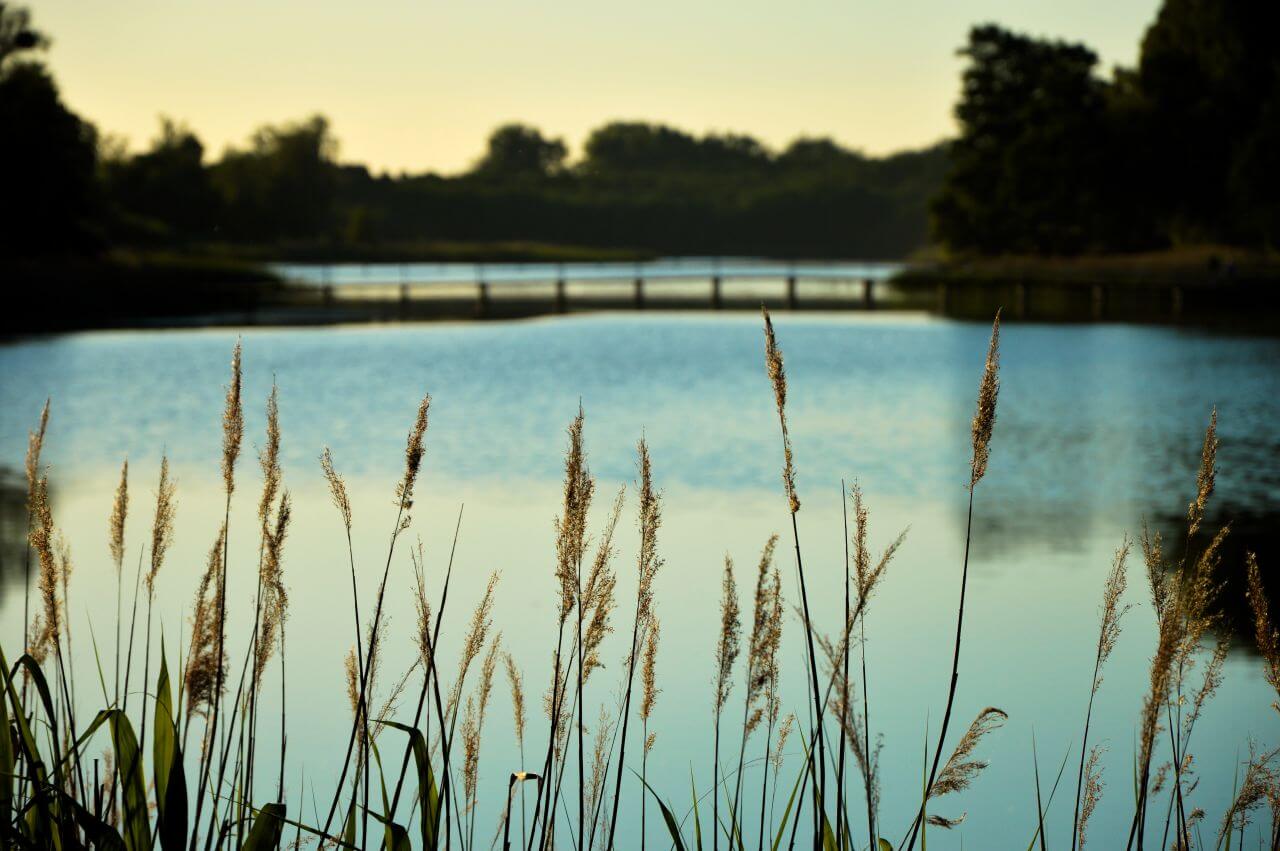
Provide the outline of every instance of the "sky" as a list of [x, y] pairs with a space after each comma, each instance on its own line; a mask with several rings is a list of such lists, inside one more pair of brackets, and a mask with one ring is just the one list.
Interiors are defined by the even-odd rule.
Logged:
[[255, 128], [323, 113], [331, 120], [343, 161], [364, 162], [376, 171], [461, 172], [477, 159], [492, 128], [508, 121], [524, 121], [565, 140], [575, 154], [591, 129], [613, 119], [665, 122], [693, 132], [741, 132], [779, 149], [798, 136], [825, 136], [873, 155], [924, 146], [953, 134], [961, 61], [955, 54], [972, 24], [992, 21], [1021, 32], [1087, 43], [1099, 54], [1103, 68], [1136, 62], [1139, 40], [1158, 9], [1159, 0], [667, 0], [621, 3], [610, 0], [363, 0], [359, 3], [310, 0], [42, 0], [31, 5], [37, 27], [54, 38], [48, 57], [69, 107], [138, 150], [148, 146], [163, 114], [188, 123], [215, 157], [229, 145], [242, 145]]

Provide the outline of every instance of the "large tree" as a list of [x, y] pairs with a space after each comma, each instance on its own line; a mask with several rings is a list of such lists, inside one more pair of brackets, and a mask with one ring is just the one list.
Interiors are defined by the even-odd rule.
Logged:
[[1100, 191], [1105, 145], [1105, 85], [1094, 73], [1098, 57], [1084, 45], [1039, 40], [989, 25], [972, 28], [967, 46], [959, 52], [969, 61], [963, 73], [962, 95], [955, 112], [962, 133], [951, 147], [952, 167], [933, 207], [935, 234], [953, 248], [983, 252], [1072, 253], [1096, 247], [1101, 242], [1104, 206]]

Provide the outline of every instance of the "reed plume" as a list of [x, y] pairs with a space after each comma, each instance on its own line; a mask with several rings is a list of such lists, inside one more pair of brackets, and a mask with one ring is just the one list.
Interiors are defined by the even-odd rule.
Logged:
[[560, 617], [562, 623], [575, 608], [579, 592], [579, 567], [582, 563], [586, 542], [587, 516], [594, 489], [594, 482], [587, 466], [583, 443], [584, 414], [581, 407], [568, 429], [569, 447], [566, 455], [562, 513], [556, 524], [557, 577], [561, 594]]
[[330, 448], [325, 446], [321, 456], [321, 463], [324, 476], [329, 487], [332, 501], [343, 519], [344, 526], [349, 533], [351, 528], [352, 520], [352, 511], [344, 481], [334, 468]]
[[613, 503], [598, 545], [582, 596], [583, 613], [591, 612], [582, 640], [583, 655], [582, 676], [584, 682], [596, 668], [604, 667], [599, 654], [600, 647], [607, 634], [613, 631], [608, 620], [615, 606], [616, 574], [610, 566], [615, 549], [613, 545], [613, 536], [622, 507], [625, 489], [620, 489]]
[[1215, 470], [1216, 454], [1219, 443], [1216, 433], [1217, 415], [1215, 406], [1211, 413], [1210, 421], [1206, 431], [1202, 448], [1201, 464], [1197, 476], [1197, 495], [1189, 504], [1187, 513], [1188, 527], [1188, 537], [1194, 536], [1203, 519], [1206, 505], [1215, 487], [1216, 475]]
[[972, 439], [973, 451], [972, 460], [971, 489], [985, 474], [989, 458], [989, 449], [996, 418], [996, 407], [999, 388], [999, 347], [1000, 311], [997, 311], [994, 321], [978, 397], [976, 410], [972, 423]]
[[[653, 489], [652, 464], [646, 441], [643, 436], [637, 443], [637, 465], [640, 472], [638, 518], [640, 541], [637, 559], [637, 591], [631, 641], [626, 660], [627, 670], [621, 722], [621, 739], [613, 795], [613, 806], [605, 845], [606, 851], [612, 851], [617, 822], [630, 719], [630, 705], [638, 654], [645, 645], [647, 654], [656, 653], [656, 619], [653, 614], [653, 582], [663, 562], [657, 554], [657, 533], [661, 523], [661, 496]], [[645, 695], [650, 710], [656, 693], [652, 678], [652, 658], [646, 654], [647, 674], [643, 672]], [[643, 846], [645, 838], [645, 802], [642, 794], [641, 841]], [[641, 717], [648, 747], [647, 723], [648, 714], [642, 705]], [[644, 781], [647, 749], [642, 754], [642, 786]]]
[[[1086, 760], [1093, 702], [1103, 681], [1102, 668], [1114, 649], [1120, 634], [1120, 623], [1123, 616], [1131, 608], [1130, 604], [1120, 604], [1127, 586], [1126, 562], [1131, 546], [1127, 535], [1116, 553], [1105, 583], [1101, 610], [1099, 634], [1095, 656], [1095, 663], [1085, 721], [1078, 772], [1075, 808], [1073, 812], [1073, 851], [1083, 834], [1082, 822], [1088, 818], [1082, 816], [1082, 797], [1087, 799], [1089, 793]], [[1089, 756], [1092, 761], [1097, 758], [1096, 753]]]
[[1272, 765], [1273, 761], [1280, 752], [1280, 748], [1266, 752], [1258, 753], [1255, 744], [1251, 741], [1249, 746], [1250, 754], [1244, 777], [1235, 798], [1223, 819], [1219, 833], [1219, 844], [1226, 834], [1233, 829], [1242, 833], [1251, 824], [1253, 811], [1259, 807], [1267, 798], [1269, 793], [1280, 783], [1280, 775]]
[[465, 679], [470, 666], [483, 650], [492, 621], [493, 596], [499, 577], [498, 572], [493, 572], [490, 576], [483, 596], [473, 613], [468, 631], [460, 652], [457, 675], [448, 701], [446, 713], [449, 717], [454, 717], [460, 700]]
[[109, 520], [108, 539], [109, 551], [116, 569], [117, 577], [121, 576], [125, 546], [125, 525], [128, 508], [128, 462], [127, 457], [122, 464], [119, 483], [115, 492]]
[[611, 717], [602, 703], [594, 734], [590, 777], [586, 799], [585, 810], [589, 813], [588, 834], [580, 839], [582, 848], [587, 849], [594, 847], [593, 839], [598, 821], [598, 812], [602, 808], [608, 760], [610, 753], [610, 740], [614, 727]]
[[[37, 509], [40, 498], [40, 458], [47, 429], [51, 400], [46, 399], [36, 429], [29, 432], [24, 465], [27, 485], [26, 505], [28, 539], [34, 532], [38, 521]], [[24, 637], [29, 653], [41, 652], [37, 645], [42, 645], [46, 630], [44, 622], [33, 622], [30, 615], [30, 548], [24, 555], [24, 594], [23, 621]]]
[[656, 659], [660, 638], [660, 624], [657, 616], [651, 616], [643, 652], [643, 657], [641, 677], [642, 687], [642, 698], [640, 708], [640, 718], [647, 723], [656, 704], [656, 700], [661, 691], [656, 684]]
[[732, 689], [732, 676], [733, 668], [740, 651], [740, 636], [741, 624], [732, 559], [726, 554], [722, 584], [720, 631], [716, 646], [715, 659], [716, 672], [715, 679], [713, 767], [712, 779], [714, 848], [718, 849], [719, 829], [720, 822], [718, 817], [720, 773], [719, 751], [721, 714]]
[[1085, 844], [1088, 823], [1101, 797], [1104, 785], [1101, 778], [1102, 770], [1100, 763], [1101, 755], [1104, 749], [1100, 746], [1094, 746], [1090, 752], [1088, 760], [1085, 766], [1083, 797], [1076, 830], [1074, 846], [1083, 849]]
[[[1263, 584], [1256, 554], [1248, 552], [1246, 558], [1248, 589], [1247, 594], [1254, 621], [1254, 633], [1257, 647], [1264, 663], [1264, 677], [1280, 698], [1280, 635], [1270, 614], [1267, 595]], [[1280, 713], [1280, 700], [1272, 705]]]
[[464, 766], [463, 770], [464, 790], [464, 809], [469, 812], [475, 803], [478, 779], [480, 736], [474, 697], [469, 695], [466, 702], [463, 714], [461, 733], [463, 741]]
[[227, 388], [223, 416], [223, 441], [222, 470], [225, 489], [228, 496], [234, 491], [234, 470], [240, 452], [244, 428], [242, 401], [242, 343], [238, 338], [233, 351], [231, 366], [231, 380]]
[[223, 619], [224, 602], [218, 577], [223, 558], [227, 530], [222, 527], [207, 557], [206, 567], [194, 596], [191, 619], [191, 638], [184, 678], [187, 701], [188, 724], [191, 717], [208, 711], [220, 695], [215, 696], [215, 689], [223, 687], [217, 677], [221, 647], [218, 638], [218, 625]]
[[173, 521], [176, 509], [175, 498], [176, 489], [170, 477], [167, 456], [162, 456], [151, 538], [151, 555], [149, 569], [144, 579], [149, 597], [154, 594], [154, 583], [172, 541], [174, 528]]
[[1001, 726], [1008, 717], [1002, 710], [992, 707], [987, 707], [978, 714], [929, 789], [929, 799], [965, 790], [972, 782], [988, 765], [988, 761], [969, 759], [978, 745], [987, 734]]
[[28, 538], [31, 549], [36, 553], [38, 564], [37, 587], [42, 604], [43, 618], [38, 644], [57, 651], [62, 633], [62, 621], [59, 594], [61, 579], [58, 560], [55, 551], [55, 531], [48, 492], [48, 476], [42, 474], [35, 481], [29, 493], [29, 510], [33, 518]]
[[292, 514], [290, 496], [287, 490], [281, 494], [276, 510], [274, 526], [263, 530], [264, 536], [263, 558], [260, 573], [262, 592], [261, 616], [255, 650], [254, 669], [255, 687], [260, 685], [265, 668], [274, 650], [288, 613], [289, 598], [287, 589], [283, 582], [282, 553]]
[[775, 615], [777, 608], [776, 599], [782, 590], [773, 583], [772, 561], [778, 537], [775, 533], [768, 539], [759, 560], [754, 598], [752, 629], [748, 643], [746, 702], [749, 715], [744, 727], [748, 735], [760, 724], [768, 710], [768, 687], [776, 676], [776, 657], [781, 635], [781, 621]]
[[431, 398], [427, 393], [421, 401], [412, 427], [407, 440], [405, 454], [405, 469], [401, 480], [397, 485], [395, 492], [396, 503], [405, 511], [411, 509], [413, 504], [413, 492], [425, 452], [424, 436], [428, 426], [428, 417]]
[[775, 770], [775, 774], [780, 771], [783, 763], [785, 745], [794, 727], [795, 719], [794, 713], [789, 713], [783, 720], [779, 732], [776, 747], [773, 754], [773, 762]]
[[526, 718], [523, 678], [511, 654], [507, 652], [504, 656], [504, 663], [511, 695], [513, 718], [513, 727], [518, 745], [523, 753], [524, 737]]
[[781, 428], [784, 456], [784, 461], [782, 477], [789, 504], [790, 511], [793, 515], [799, 511], [800, 504], [795, 485], [796, 479], [793, 456], [785, 412], [787, 384], [782, 352], [778, 346], [769, 312], [762, 308], [765, 327], [765, 357], [767, 374], [772, 386]]
[[[986, 473], [990, 454], [990, 444], [994, 430], [999, 387], [999, 345], [1000, 313], [999, 309], [994, 319], [972, 425], [972, 453], [965, 541], [952, 668], [947, 699], [933, 760], [925, 788], [933, 790], [954, 704], [958, 682], [971, 540], [974, 497], [976, 485]], [[927, 795], [913, 825], [906, 851], [913, 851], [915, 839], [925, 814]]]

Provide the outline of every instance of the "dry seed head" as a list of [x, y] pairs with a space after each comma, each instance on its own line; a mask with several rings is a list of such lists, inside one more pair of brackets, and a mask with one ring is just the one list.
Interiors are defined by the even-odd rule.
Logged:
[[1229, 634], [1224, 634], [1216, 644], [1204, 671], [1201, 686], [1192, 697], [1190, 710], [1183, 719], [1184, 731], [1189, 735], [1191, 729], [1202, 713], [1204, 706], [1220, 686], [1223, 680], [1223, 668], [1230, 644]]
[[498, 654], [500, 650], [502, 636], [500, 631], [494, 638], [481, 666], [480, 682], [478, 687], [479, 703], [479, 725], [483, 726], [489, 700], [491, 695]]
[[1250, 745], [1250, 756], [1244, 777], [1235, 800], [1224, 818], [1219, 837], [1219, 841], [1227, 830], [1233, 829], [1243, 832], [1252, 822], [1252, 813], [1264, 800], [1274, 785], [1280, 781], [1280, 776], [1271, 764], [1280, 749], [1258, 754], [1255, 745], [1251, 740]]
[[779, 417], [784, 453], [783, 481], [789, 504], [789, 509], [793, 515], [799, 511], [800, 503], [796, 491], [794, 462], [785, 413], [787, 386], [783, 357], [777, 343], [770, 315], [767, 310], [762, 307], [765, 330], [765, 352], [766, 370], [774, 392], [776, 406]]
[[227, 388], [223, 421], [223, 445], [222, 470], [226, 492], [229, 496], [234, 491], [234, 470], [240, 451], [244, 428], [242, 401], [241, 395], [242, 387], [242, 342], [237, 338], [231, 364], [231, 381]]
[[344, 669], [347, 694], [352, 714], [356, 716], [358, 712], [359, 696], [359, 674], [357, 668], [357, 656], [355, 648], [351, 646], [344, 657]]
[[[217, 578], [222, 561], [226, 530], [223, 526], [209, 553], [205, 569], [194, 597], [191, 620], [192, 629], [190, 647], [184, 675], [189, 715], [206, 712], [213, 702], [218, 670], [218, 630], [222, 609], [222, 599]], [[225, 668], [226, 655], [224, 650], [222, 660]]]
[[930, 825], [944, 829], [952, 829], [963, 823], [967, 817], [967, 813], [963, 813], [958, 817], [950, 818], [939, 815], [928, 815], [927, 820]]
[[121, 574], [125, 545], [125, 525], [128, 507], [128, 462], [127, 457], [122, 464], [120, 479], [114, 497], [109, 522], [109, 550], [116, 568], [117, 576]]
[[1006, 713], [994, 707], [988, 707], [979, 713], [959, 743], [929, 791], [929, 799], [966, 789], [983, 769], [988, 765], [987, 761], [969, 759], [983, 737], [1003, 724], [1008, 717]]
[[747, 669], [747, 705], [755, 708], [748, 719], [746, 731], [749, 735], [763, 719], [769, 702], [771, 684], [775, 678], [777, 644], [780, 637], [774, 617], [775, 599], [780, 590], [773, 584], [772, 564], [774, 551], [778, 538], [776, 534], [769, 538], [762, 552], [758, 567], [754, 603], [752, 629], [749, 641]]
[[594, 489], [594, 482], [587, 467], [583, 443], [584, 414], [580, 405], [577, 415], [568, 429], [569, 447], [566, 453], [564, 491], [562, 515], [556, 522], [556, 546], [557, 558], [556, 575], [560, 588], [560, 621], [564, 621], [577, 603], [579, 577], [586, 541], [587, 515]]
[[1210, 421], [1206, 431], [1202, 449], [1201, 463], [1197, 477], [1197, 496], [1188, 506], [1189, 536], [1194, 535], [1203, 519], [1206, 505], [1214, 489], [1216, 475], [1215, 470], [1216, 454], [1219, 442], [1216, 433], [1217, 412], [1215, 407], [1212, 411]]
[[414, 489], [425, 451], [424, 438], [428, 425], [428, 417], [431, 398], [427, 393], [422, 399], [412, 428], [407, 439], [405, 454], [406, 464], [403, 478], [397, 485], [395, 495], [397, 504], [406, 511], [412, 507]]
[[1120, 602], [1127, 585], [1127, 577], [1125, 565], [1130, 547], [1130, 541], [1126, 536], [1116, 553], [1104, 587], [1104, 594], [1101, 609], [1101, 622], [1096, 660], [1098, 673], [1093, 681], [1092, 690], [1095, 695], [1102, 684], [1101, 669], [1116, 645], [1120, 634], [1120, 620], [1130, 607], [1128, 604], [1122, 606]]
[[266, 444], [259, 453], [259, 464], [263, 474], [263, 490], [258, 509], [260, 523], [265, 531], [269, 521], [270, 510], [280, 487], [282, 475], [279, 460], [280, 442], [281, 438], [278, 417], [278, 386], [273, 382], [272, 389], [266, 404], [267, 423], [266, 428]]
[[289, 493], [285, 491], [281, 496], [276, 510], [274, 529], [263, 526], [264, 546], [260, 575], [262, 591], [262, 606], [260, 632], [256, 646], [255, 669], [255, 681], [260, 683], [266, 664], [273, 652], [280, 629], [287, 616], [288, 602], [288, 592], [282, 581], [282, 553], [291, 517], [291, 505]]
[[731, 557], [726, 554], [722, 586], [721, 617], [721, 628], [715, 655], [716, 669], [715, 710], [717, 714], [724, 706], [732, 687], [732, 670], [740, 650], [740, 634], [741, 628], [740, 613]]
[[1156, 650], [1151, 663], [1149, 692], [1144, 699], [1139, 740], [1139, 765], [1149, 766], [1155, 738], [1161, 728], [1161, 713], [1165, 706], [1170, 690], [1172, 678], [1172, 667], [1182, 633], [1182, 622], [1174, 605], [1166, 606], [1159, 619]]
[[451, 715], [455, 711], [461, 696], [462, 687], [469, 667], [479, 655], [484, 646], [488, 632], [492, 624], [492, 612], [493, 598], [499, 574], [495, 572], [490, 575], [483, 597], [473, 613], [469, 629], [460, 653], [457, 677], [449, 701], [448, 710]]
[[343, 479], [335, 470], [333, 466], [330, 448], [325, 446], [320, 459], [325, 478], [330, 490], [332, 501], [341, 514], [346, 530], [350, 532], [352, 520], [352, 514], [351, 507]]
[[433, 652], [432, 625], [430, 604], [426, 591], [425, 576], [421, 560], [415, 559], [415, 606], [417, 618], [417, 627], [415, 637], [417, 642], [420, 660], [430, 675]]
[[775, 773], [781, 770], [783, 759], [785, 744], [794, 726], [795, 720], [795, 714], [788, 714], [784, 719], [780, 727], [777, 742], [773, 756], [773, 761]]
[[33, 492], [39, 478], [40, 460], [49, 417], [51, 400], [47, 399], [43, 407], [36, 430], [29, 433], [27, 450], [25, 458], [25, 467], [28, 489], [28, 512], [34, 511]]
[[586, 811], [594, 813], [600, 800], [607, 771], [608, 746], [613, 727], [611, 719], [602, 703], [593, 740], [592, 767], [588, 790]]
[[523, 678], [511, 654], [507, 652], [504, 656], [504, 662], [511, 693], [514, 729], [518, 745], [523, 746], [525, 722], [526, 718], [523, 683]]
[[1102, 769], [1100, 762], [1101, 755], [1104, 749], [1100, 746], [1093, 746], [1085, 770], [1085, 785], [1083, 793], [1083, 800], [1077, 835], [1079, 848], [1084, 849], [1087, 825], [1100, 799], [1105, 784], [1101, 781]]
[[463, 717], [461, 734], [463, 738], [464, 760], [464, 804], [469, 808], [476, 800], [480, 746], [480, 730], [473, 696], [468, 696]]
[[1169, 600], [1170, 582], [1164, 565], [1162, 547], [1162, 537], [1159, 531], [1152, 533], [1144, 520], [1141, 541], [1148, 581], [1153, 607], [1159, 620]]
[[[1264, 676], [1280, 698], [1280, 633], [1270, 615], [1267, 597], [1256, 555], [1250, 551], [1246, 556], [1248, 588], [1247, 595], [1253, 615], [1255, 639], [1260, 654], [1264, 662]], [[1280, 701], [1274, 705], [1280, 712]]]
[[638, 464], [640, 470], [639, 505], [640, 547], [638, 557], [638, 621], [643, 624], [649, 618], [653, 602], [653, 581], [663, 562], [656, 554], [657, 532], [661, 524], [661, 495], [653, 490], [651, 461], [646, 442], [643, 438], [637, 444]]
[[649, 732], [645, 740], [644, 747], [644, 754], [646, 755], [651, 752], [656, 741], [656, 732]]
[[39, 564], [37, 584], [43, 606], [44, 617], [42, 643], [55, 650], [59, 647], [62, 623], [59, 596], [61, 578], [58, 561], [55, 551], [55, 531], [48, 494], [48, 475], [41, 475], [35, 482], [28, 496], [31, 511], [32, 523], [29, 533], [29, 543], [37, 555]]
[[660, 624], [658, 618], [651, 614], [649, 621], [642, 658], [642, 684], [643, 688], [640, 715], [641, 719], [647, 721], [651, 716], [657, 696], [660, 692], [656, 685], [656, 658], [660, 636]]
[[999, 345], [1000, 313], [998, 310], [994, 321], [978, 397], [976, 409], [972, 424], [973, 455], [972, 459], [970, 488], [972, 488], [985, 474], [989, 458], [989, 449], [996, 418], [996, 408], [999, 389]]
[[176, 508], [175, 503], [175, 485], [169, 477], [169, 468], [167, 456], [162, 456], [152, 532], [150, 566], [145, 580], [149, 596], [154, 593], [154, 583], [173, 538], [173, 520]]
[[590, 612], [587, 628], [583, 636], [583, 676], [585, 680], [596, 667], [603, 667], [599, 655], [600, 647], [605, 637], [613, 629], [609, 624], [609, 617], [615, 605], [616, 574], [610, 568], [611, 559], [615, 551], [612, 542], [614, 533], [621, 511], [625, 489], [620, 489], [611, 508], [588, 578], [581, 603], [583, 614]]

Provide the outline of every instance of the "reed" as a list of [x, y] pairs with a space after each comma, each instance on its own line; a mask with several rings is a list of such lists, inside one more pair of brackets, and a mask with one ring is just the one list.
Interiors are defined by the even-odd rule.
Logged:
[[[527, 716], [524, 676], [497, 629], [493, 612], [498, 574], [492, 573], [462, 633], [456, 660], [437, 658], [462, 516], [460, 511], [438, 600], [428, 599], [425, 545], [410, 551], [417, 613], [409, 670], [385, 671], [395, 635], [386, 608], [398, 538], [408, 527], [423, 459], [430, 397], [424, 398], [409, 432], [387, 555], [367, 619], [361, 617], [360, 572], [352, 544], [353, 505], [328, 449], [321, 456], [322, 471], [347, 543], [355, 634], [342, 671], [352, 718], [350, 738], [327, 818], [286, 811], [284, 781], [287, 723], [284, 630], [290, 607], [283, 558], [295, 508], [281, 471], [277, 389], [267, 399], [267, 437], [258, 458], [264, 485], [257, 502], [260, 550], [253, 618], [239, 636], [227, 634], [229, 517], [242, 434], [240, 345], [236, 346], [224, 413], [221, 473], [225, 507], [191, 602], [185, 653], [171, 669], [163, 641], [153, 660], [151, 619], [176, 525], [176, 496], [170, 462], [162, 456], [151, 533], [140, 549], [134, 606], [146, 604], [139, 664], [144, 685], [131, 684], [132, 640], [123, 646], [122, 586], [130, 485], [124, 461], [108, 520], [108, 554], [116, 572], [116, 672], [99, 680], [105, 707], [86, 727], [79, 716], [72, 656], [70, 544], [59, 532], [42, 457], [48, 406], [28, 444], [28, 540], [38, 611], [23, 621], [25, 651], [14, 666], [0, 653], [0, 843], [19, 848], [280, 848], [289, 825], [295, 848], [309, 838], [321, 847], [477, 848], [493, 777], [509, 778], [494, 837], [510, 849], [516, 784], [521, 783], [520, 843], [525, 849], [573, 846], [585, 851], [637, 844], [624, 819], [639, 814], [639, 847], [647, 848], [647, 797], [655, 796], [672, 846], [702, 848], [697, 792], [684, 820], [650, 784], [648, 761], [656, 754], [659, 641], [655, 579], [663, 563], [657, 540], [664, 513], [646, 441], [637, 443], [638, 546], [631, 630], [617, 626], [616, 529], [625, 500], [619, 490], [592, 536], [587, 522], [596, 485], [586, 462], [581, 408], [568, 429], [563, 506], [555, 524], [556, 636], [546, 697], [546, 753], [541, 774], [524, 769], [525, 741], [545, 732]], [[859, 773], [865, 788], [868, 845], [882, 850], [879, 778], [867, 696], [867, 613], [906, 532], [872, 555], [868, 511], [859, 485], [841, 491], [846, 517], [842, 616], [825, 632], [810, 620], [798, 529], [795, 462], [785, 411], [788, 390], [780, 351], [766, 314], [766, 363], [778, 410], [804, 642], [807, 704], [784, 713], [782, 635], [786, 609], [772, 535], [755, 563], [749, 620], [744, 624], [732, 559], [725, 557], [714, 649], [711, 844], [776, 849], [806, 834], [801, 809], [811, 807], [814, 843], [842, 850], [858, 847], [848, 802], [848, 777]], [[1158, 532], [1144, 531], [1140, 540], [1156, 627], [1156, 644], [1135, 729], [1133, 818], [1127, 841], [1142, 848], [1152, 801], [1167, 807], [1162, 848], [1208, 848], [1199, 832], [1216, 823], [1218, 847], [1241, 847], [1252, 829], [1263, 847], [1280, 841], [1280, 752], [1252, 744], [1228, 810], [1210, 817], [1194, 798], [1202, 779], [1192, 749], [1194, 730], [1223, 682], [1229, 643], [1213, 636], [1227, 528], [1206, 531], [1216, 484], [1217, 413], [1206, 428], [1194, 498], [1187, 504], [1185, 545], [1171, 557]], [[942, 761], [958, 673], [975, 486], [988, 470], [998, 388], [997, 317], [972, 429], [969, 519], [950, 687], [936, 752], [925, 754], [919, 805], [902, 834], [902, 848], [931, 831], [961, 829], [967, 812], [934, 812], [970, 789], [984, 771], [983, 743], [1008, 717], [995, 707], [982, 710]], [[1127, 611], [1127, 537], [1104, 579], [1098, 631], [1071, 812], [1073, 850], [1092, 840], [1117, 848], [1125, 834], [1097, 837], [1105, 750], [1091, 740], [1094, 704]], [[1258, 558], [1244, 561], [1253, 630], [1264, 679], [1280, 694], [1280, 640]], [[279, 659], [281, 712], [279, 763], [259, 753], [257, 705], [267, 670]], [[497, 753], [483, 737], [500, 664], [509, 686], [516, 754]], [[394, 794], [386, 795], [386, 728], [408, 735]], [[794, 784], [782, 782], [798, 717], [808, 719]], [[604, 685], [616, 687], [617, 704], [586, 724], [585, 708]], [[1037, 761], [1036, 836], [1042, 849], [1053, 789], [1042, 805]], [[401, 701], [417, 672], [423, 676], [412, 723]], [[740, 744], [736, 767], [721, 765], [721, 738]], [[628, 729], [634, 710], [642, 742], [628, 763]], [[523, 783], [538, 781], [532, 824], [528, 824]], [[103, 728], [111, 737], [104, 760], [88, 758]], [[184, 758], [192, 726], [200, 729], [190, 775]], [[277, 769], [271, 791], [258, 793], [255, 773]], [[623, 665], [614, 673], [608, 650], [616, 627]], [[746, 776], [760, 763], [759, 813]], [[533, 631], [522, 621], [506, 634], [525, 644]], [[398, 804], [407, 778], [413, 801], [406, 816]], [[853, 641], [861, 648], [861, 683], [856, 682]], [[621, 783], [626, 769], [638, 774], [639, 786]]]

